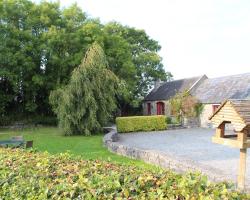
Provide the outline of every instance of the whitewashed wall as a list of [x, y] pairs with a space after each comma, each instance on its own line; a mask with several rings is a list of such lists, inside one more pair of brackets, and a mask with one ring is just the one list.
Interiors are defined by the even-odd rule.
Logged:
[[200, 126], [206, 128], [212, 128], [212, 124], [209, 119], [210, 115], [211, 116], [213, 112], [213, 104], [204, 104], [204, 106], [201, 114], [200, 115]]

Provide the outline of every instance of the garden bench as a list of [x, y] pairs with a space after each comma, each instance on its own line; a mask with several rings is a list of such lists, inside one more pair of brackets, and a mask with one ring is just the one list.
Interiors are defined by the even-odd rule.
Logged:
[[25, 142], [24, 140], [20, 141], [22, 140], [1, 140], [0, 142], [0, 146], [3, 147], [11, 147], [18, 148], [24, 146]]
[[25, 148], [26, 146], [26, 150], [28, 148], [32, 148], [33, 146], [33, 140], [31, 141], [27, 141], [26, 144]]
[[15, 136], [13, 137], [9, 140], [1, 140], [0, 143], [0, 147], [5, 147], [20, 148], [32, 148], [33, 146], [33, 140], [29, 141], [25, 141], [23, 138], [23, 136]]

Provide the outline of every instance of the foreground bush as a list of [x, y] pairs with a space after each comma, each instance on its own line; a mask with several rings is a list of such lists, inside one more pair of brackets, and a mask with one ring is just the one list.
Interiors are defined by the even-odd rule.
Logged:
[[124, 117], [120, 117], [116, 118], [116, 123], [118, 132], [127, 132], [146, 131], [165, 130], [167, 127], [166, 120], [166, 116], [160, 115], [157, 115], [153, 116], [142, 116]]
[[137, 167], [114, 164], [107, 162], [93, 161], [89, 161], [72, 158], [67, 154], [55, 155], [51, 155], [44, 153], [38, 153], [26, 152], [22, 150], [14, 150], [0, 149], [0, 199], [94, 199], [176, 199], [180, 200], [185, 199], [209, 199], [213, 200], [220, 199], [249, 199], [250, 197], [235, 191], [231, 191], [229, 184], [223, 183], [215, 184], [208, 182], [206, 178], [195, 174], [178, 175], [169, 171], [163, 171], [159, 172], [142, 169]]

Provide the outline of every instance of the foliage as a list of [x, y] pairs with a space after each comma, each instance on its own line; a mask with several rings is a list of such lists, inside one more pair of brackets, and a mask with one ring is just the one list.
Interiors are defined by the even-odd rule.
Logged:
[[166, 118], [166, 122], [167, 124], [171, 124], [172, 120], [171, 117], [167, 116]]
[[127, 132], [147, 131], [160, 130], [165, 130], [167, 127], [166, 120], [166, 116], [162, 115], [157, 115], [153, 116], [143, 116], [125, 117], [120, 117], [116, 118], [116, 123], [118, 132], [124, 133]]
[[116, 107], [116, 102], [115, 95], [116, 95], [119, 82], [118, 78], [107, 67], [107, 62], [102, 48], [96, 43], [94, 43], [87, 52], [80, 66], [73, 71], [69, 84], [64, 87], [51, 93], [50, 101], [58, 118], [59, 126], [66, 135], [74, 135], [78, 134], [89, 135], [94, 132], [100, 131], [105, 124], [107, 123]]
[[205, 177], [198, 174], [188, 173], [184, 175], [179, 175], [169, 171], [156, 172], [142, 168], [131, 166], [120, 165], [102, 161], [89, 161], [72, 158], [69, 154], [51, 155], [44, 153], [37, 153], [20, 150], [0, 149], [0, 196], [4, 199], [181, 199], [214, 199], [250, 199], [249, 195], [231, 190], [231, 185], [224, 183], [210, 183]]
[[72, 72], [81, 62], [82, 56], [87, 50], [90, 45], [95, 41], [102, 45], [106, 54], [110, 69], [122, 80], [125, 85], [123, 93], [119, 93], [118, 99], [119, 107], [123, 110], [129, 107], [138, 106], [141, 98], [152, 84], [153, 80], [158, 78], [167, 79], [170, 74], [165, 72], [159, 54], [160, 46], [157, 41], [150, 38], [144, 31], [122, 25], [115, 22], [103, 24], [98, 20], [89, 17], [75, 4], [65, 8], [61, 9], [59, 2], [38, 1], [41, 3], [35, 3], [29, 0], [4, 0], [0, 2], [0, 98], [0, 115], [4, 117], [14, 113], [23, 114], [22, 117], [33, 114], [53, 115], [49, 103], [49, 95], [51, 91], [68, 84]]
[[172, 117], [167, 116], [166, 119], [166, 123], [169, 124], [180, 124], [180, 122], [178, 118], [171, 116]]
[[196, 116], [200, 116], [200, 115], [202, 112], [204, 108], [204, 104], [198, 102], [195, 106], [194, 110], [195, 109]]
[[43, 116], [35, 115], [37, 116], [28, 117], [25, 122], [27, 122], [24, 124], [28, 123], [27, 124], [39, 126], [39, 125], [50, 126], [56, 126], [57, 124], [57, 118], [53, 116]]
[[171, 111], [173, 116], [174, 115], [179, 121], [181, 117], [197, 117], [202, 111], [203, 107], [194, 96], [191, 95], [187, 92], [182, 92], [184, 93], [179, 93], [174, 96], [174, 97], [170, 99]]
[[175, 117], [171, 117], [171, 124], [180, 124], [181, 122], [179, 118]]
[[9, 115], [7, 116], [0, 116], [0, 126], [15, 126], [16, 123], [21, 123], [25, 125], [26, 126], [35, 126], [39, 125], [52, 126], [56, 126], [57, 124], [57, 118], [54, 116], [33, 115], [30, 115], [26, 117], [15, 115]]
[[[169, 79], [173, 75], [165, 72], [161, 61], [161, 57], [157, 53], [161, 47], [157, 42], [153, 40], [146, 34], [144, 30], [139, 30], [129, 27], [121, 25], [115, 22], [107, 24], [104, 28], [105, 35], [109, 34], [104, 43], [106, 47], [113, 47], [105, 50], [111, 68], [114, 73], [118, 75], [119, 78], [126, 81], [126, 86], [127, 92], [125, 92], [125, 98], [124, 95], [119, 97], [120, 98], [119, 105], [122, 111], [130, 109], [128, 106], [137, 107], [141, 104], [140, 100], [146, 95], [153, 84], [154, 81], [158, 79], [165, 80]], [[124, 113], [125, 115], [130, 114], [128, 113]]]

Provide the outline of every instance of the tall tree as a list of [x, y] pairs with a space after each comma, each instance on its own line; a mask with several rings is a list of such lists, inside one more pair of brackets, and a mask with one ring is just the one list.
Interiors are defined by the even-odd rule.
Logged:
[[119, 103], [122, 110], [127, 110], [132, 107], [138, 107], [140, 104], [142, 99], [147, 93], [153, 84], [154, 81], [158, 79], [165, 80], [171, 79], [172, 75], [164, 70], [161, 57], [159, 56], [158, 52], [161, 48], [157, 41], [153, 40], [146, 34], [144, 30], [138, 30], [134, 28], [125, 26], [115, 22], [112, 22], [107, 24], [104, 28], [105, 40], [104, 42], [109, 64], [112, 70], [120, 79], [125, 81], [126, 83], [127, 92], [125, 92], [125, 96], [119, 96]]
[[87, 52], [80, 66], [73, 71], [69, 84], [62, 88], [51, 93], [50, 100], [59, 121], [59, 125], [63, 130], [66, 135], [81, 134], [89, 135], [97, 131], [100, 131], [102, 127], [110, 118], [116, 107], [116, 101], [115, 97], [118, 87], [118, 78], [108, 68], [107, 62], [102, 48], [96, 43], [94, 43]]
[[82, 53], [85, 53], [91, 44], [96, 41], [101, 44], [107, 56], [107, 60], [109, 64], [109, 69], [117, 75], [123, 84], [123, 89], [117, 96], [119, 106], [121, 110], [127, 110], [138, 106], [141, 100], [151, 86], [154, 80], [159, 78], [163, 79], [168, 79], [169, 75], [164, 69], [159, 54], [160, 46], [157, 41], [150, 38], [144, 31], [133, 28], [114, 22], [106, 24], [102, 24], [99, 20], [90, 18], [75, 4], [61, 10], [59, 2], [50, 2], [42, 1], [37, 4], [29, 0], [1, 0], [0, 5], [0, 116], [12, 115], [32, 115], [36, 114], [43, 115], [53, 115], [49, 103], [49, 98], [50, 91], [68, 84], [72, 71], [81, 63]]

